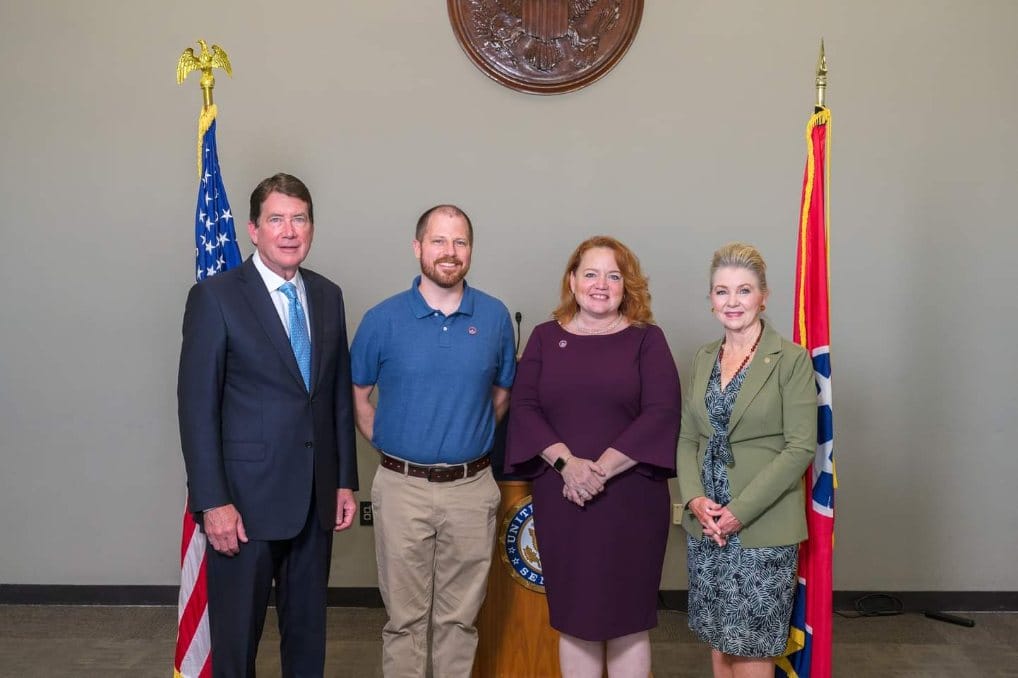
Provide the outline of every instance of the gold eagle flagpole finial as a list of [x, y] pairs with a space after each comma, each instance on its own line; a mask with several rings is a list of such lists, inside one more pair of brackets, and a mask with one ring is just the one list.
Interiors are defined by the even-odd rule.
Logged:
[[200, 53], [196, 56], [192, 47], [185, 49], [179, 58], [176, 72], [177, 83], [182, 84], [190, 72], [200, 70], [202, 74], [200, 85], [203, 91], [203, 110], [213, 106], [213, 99], [212, 90], [215, 84], [215, 80], [213, 76], [213, 68], [222, 68], [232, 78], [232, 68], [227, 54], [220, 46], [213, 44], [210, 49], [206, 41], [199, 39]]
[[227, 54], [220, 46], [213, 44], [210, 49], [206, 41], [199, 39], [200, 53], [195, 56], [194, 49], [189, 47], [182, 52], [177, 64], [176, 77], [178, 85], [183, 83], [189, 74], [193, 71], [199, 70], [203, 73], [199, 82], [203, 92], [203, 107], [199, 116], [198, 127], [197, 158], [198, 175], [200, 179], [203, 172], [202, 138], [215, 119], [217, 110], [214, 104], [212, 91], [215, 85], [213, 74], [213, 68], [221, 68], [232, 78], [232, 67]]
[[815, 85], [817, 91], [816, 108], [816, 112], [826, 108], [827, 66], [823, 38], [821, 38], [819, 55], [817, 64]]

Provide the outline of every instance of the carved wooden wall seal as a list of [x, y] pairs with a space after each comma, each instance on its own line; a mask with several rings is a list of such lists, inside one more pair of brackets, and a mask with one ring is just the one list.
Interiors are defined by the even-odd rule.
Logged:
[[635, 37], [642, 16], [643, 0], [447, 0], [450, 19], [457, 38], [467, 55], [487, 75], [505, 86], [528, 93], [555, 94], [576, 90], [590, 84], [608, 72], [624, 55]]

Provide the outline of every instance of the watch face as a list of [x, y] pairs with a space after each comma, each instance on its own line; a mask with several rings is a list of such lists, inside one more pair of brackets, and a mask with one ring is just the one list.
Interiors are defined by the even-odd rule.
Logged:
[[572, 91], [586, 86], [603, 76], [623, 57], [635, 37], [642, 16], [643, 0], [447, 0], [450, 20], [458, 40], [469, 58], [488, 76], [507, 87], [528, 93], [554, 94]]
[[561, 471], [566, 464], [566, 460], [564, 457], [560, 457], [555, 460], [553, 467], [557, 471]]

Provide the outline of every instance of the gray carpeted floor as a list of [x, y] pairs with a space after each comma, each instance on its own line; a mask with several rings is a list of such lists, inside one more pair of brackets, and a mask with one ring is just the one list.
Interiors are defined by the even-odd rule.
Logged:
[[[90, 676], [136, 678], [171, 676], [177, 610], [165, 607], [0, 606], [0, 676], [54, 678]], [[986, 677], [1018, 676], [1018, 614], [974, 613], [975, 628], [965, 628], [937, 622], [915, 614], [892, 617], [834, 620], [834, 675], [839, 677], [928, 678], [965, 676]], [[373, 608], [330, 608], [326, 676], [360, 678], [380, 676], [380, 630], [385, 620], [384, 610]], [[708, 650], [692, 638], [682, 613], [662, 611], [659, 615], [659, 627], [652, 632], [654, 678], [710, 676]], [[259, 676], [278, 676], [278, 640], [274, 616], [270, 610], [258, 664]], [[518, 678], [528, 676], [524, 668]]]

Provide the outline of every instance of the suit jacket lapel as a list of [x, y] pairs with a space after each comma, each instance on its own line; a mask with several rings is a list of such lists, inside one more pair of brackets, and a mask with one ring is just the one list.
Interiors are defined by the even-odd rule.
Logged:
[[291, 375], [299, 382], [300, 386], [304, 389], [304, 383], [286, 331], [281, 323], [279, 315], [262, 278], [254, 266], [253, 259], [249, 258], [243, 265], [241, 278], [243, 293], [253, 312], [256, 319], [279, 354]]
[[323, 296], [322, 286], [318, 284], [318, 280], [307, 272], [302, 270], [302, 274], [308, 299], [308, 307], [309, 320], [311, 328], [311, 341], [312, 345], [311, 358], [311, 379], [310, 390], [313, 394], [318, 385], [321, 361], [325, 322], [324, 321]]
[[750, 404], [766, 382], [777, 365], [781, 350], [781, 338], [769, 325], [765, 324], [760, 343], [752, 360], [747, 368], [747, 372], [734, 404], [728, 427], [729, 434], [733, 431]]
[[694, 369], [694, 381], [692, 395], [695, 399], [695, 411], [698, 415], [702, 429], [708, 432], [712, 430], [706, 409], [705, 399], [707, 387], [713, 366], [716, 361], [721, 341], [719, 340], [706, 346], [706, 350], [701, 356]]

